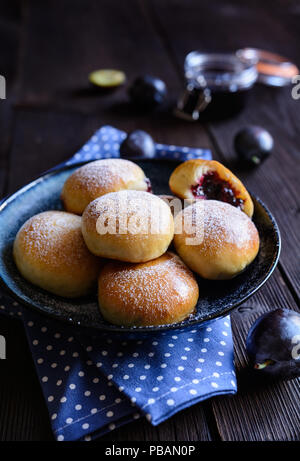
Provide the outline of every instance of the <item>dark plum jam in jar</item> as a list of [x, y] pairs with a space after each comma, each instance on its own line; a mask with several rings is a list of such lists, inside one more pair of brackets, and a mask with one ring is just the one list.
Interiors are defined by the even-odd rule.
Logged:
[[250, 60], [244, 60], [236, 54], [220, 53], [202, 53], [195, 51], [190, 53], [186, 57], [184, 66], [186, 83], [186, 88], [177, 105], [176, 115], [180, 117], [193, 121], [198, 119], [203, 121], [221, 119], [232, 116], [242, 110], [245, 105], [249, 92], [253, 86], [257, 79], [257, 70], [255, 64]]

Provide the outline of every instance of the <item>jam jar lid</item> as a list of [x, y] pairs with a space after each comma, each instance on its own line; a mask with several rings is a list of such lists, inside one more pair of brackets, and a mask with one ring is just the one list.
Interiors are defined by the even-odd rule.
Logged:
[[256, 62], [250, 59], [241, 59], [237, 53], [205, 53], [198, 51], [193, 51], [186, 56], [184, 65], [185, 77], [187, 81], [192, 82], [195, 86], [206, 87], [213, 91], [223, 91], [234, 92], [250, 88], [253, 86], [257, 79], [257, 74]]
[[292, 80], [297, 74], [298, 76], [300, 72], [297, 66], [286, 58], [278, 54], [255, 48], [244, 48], [237, 51], [236, 55], [243, 61], [251, 63], [255, 65], [258, 73], [257, 81], [269, 86], [280, 87], [289, 85], [294, 82]]

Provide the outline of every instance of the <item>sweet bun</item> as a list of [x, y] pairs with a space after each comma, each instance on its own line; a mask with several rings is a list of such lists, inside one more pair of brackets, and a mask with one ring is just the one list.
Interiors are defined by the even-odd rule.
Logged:
[[250, 217], [252, 217], [254, 208], [251, 197], [242, 183], [231, 171], [218, 162], [211, 160], [193, 159], [180, 164], [173, 172], [169, 180], [169, 187], [173, 193], [183, 199], [198, 199], [219, 200], [230, 204], [242, 210]]
[[95, 285], [101, 266], [101, 260], [90, 253], [84, 242], [81, 231], [81, 217], [66, 212], [56, 211], [47, 211], [34, 216], [25, 222], [18, 232], [14, 242], [13, 251], [14, 260], [22, 276], [33, 284], [57, 295], [71, 298], [85, 295]]
[[79, 168], [72, 174], [68, 178], [64, 184], [61, 197], [65, 210], [74, 213], [81, 215], [88, 204], [95, 199], [108, 193], [126, 189], [140, 190], [145, 191], [151, 191], [151, 185], [149, 179], [145, 177], [143, 170], [137, 165], [130, 161], [122, 159], [105, 159], [91, 162]]
[[100, 310], [104, 318], [113, 324], [127, 326], [138, 326], [157, 325], [175, 323], [181, 321], [194, 311], [199, 295], [198, 285], [192, 273], [176, 254], [168, 252], [158, 258], [145, 263], [133, 264], [114, 261], [105, 265], [100, 274], [98, 282], [98, 298]]
[[213, 200], [201, 200], [188, 207], [175, 217], [175, 230], [174, 243], [176, 250], [188, 267], [204, 278], [217, 280], [222, 279], [230, 279], [244, 270], [255, 258], [259, 249], [259, 234], [254, 224], [248, 216], [240, 210], [226, 203]]
[[173, 218], [169, 207], [163, 200], [152, 194], [140, 191], [120, 191], [105, 195], [91, 202], [84, 211], [82, 218], [82, 233], [87, 246], [93, 254], [107, 258], [130, 262], [144, 262], [161, 256], [167, 249], [173, 237], [174, 231]]

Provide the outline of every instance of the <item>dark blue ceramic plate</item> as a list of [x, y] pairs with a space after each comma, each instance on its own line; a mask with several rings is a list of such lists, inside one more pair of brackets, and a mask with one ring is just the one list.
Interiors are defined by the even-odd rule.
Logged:
[[[209, 320], [224, 316], [251, 296], [264, 284], [273, 271], [278, 261], [280, 250], [280, 234], [276, 223], [270, 212], [260, 200], [252, 196], [255, 208], [254, 221], [259, 231], [261, 246], [257, 257], [244, 273], [229, 281], [211, 281], [199, 279], [200, 296], [195, 314], [178, 324], [145, 327], [123, 328], [108, 323], [102, 318], [97, 305], [96, 293], [89, 298], [70, 300], [53, 295], [27, 282], [19, 273], [14, 263], [12, 255], [12, 247], [15, 236], [22, 224], [30, 217], [40, 212], [48, 210], [62, 209], [60, 194], [64, 181], [80, 164], [51, 171], [21, 189], [3, 202], [0, 207], [0, 279], [2, 283], [12, 296], [22, 303], [54, 318], [74, 324], [94, 329], [119, 332], [143, 333], [191, 327]], [[168, 179], [177, 162], [157, 160], [140, 160], [136, 161], [143, 169], [152, 182], [154, 193], [159, 194], [168, 194]]]

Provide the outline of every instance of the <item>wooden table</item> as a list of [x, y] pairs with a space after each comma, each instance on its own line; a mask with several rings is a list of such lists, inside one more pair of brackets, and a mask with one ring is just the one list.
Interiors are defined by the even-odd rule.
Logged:
[[[193, 49], [230, 51], [246, 46], [256, 46], [280, 53], [300, 64], [300, 8], [297, 1], [259, 1], [139, 0], [100, 0], [27, 1], [7, 0], [0, 3], [0, 72], [7, 80], [7, 99], [0, 102], [0, 195], [11, 193], [54, 165], [67, 159], [103, 124], [111, 124], [126, 131], [141, 128], [151, 133], [157, 142], [211, 148], [215, 159], [219, 159], [235, 171], [250, 189], [263, 199], [277, 219], [282, 235], [282, 252], [279, 265], [266, 285], [244, 305], [232, 314], [239, 391], [236, 396], [215, 398], [183, 411], [154, 429], [146, 420], [120, 428], [102, 439], [118, 441], [145, 440], [189, 441], [202, 440], [259, 441], [300, 439], [300, 400], [299, 381], [268, 383], [250, 382], [247, 376], [247, 359], [245, 353], [245, 338], [251, 324], [260, 314], [276, 307], [299, 309], [299, 277], [299, 150], [300, 100], [292, 100], [290, 88], [276, 90], [257, 85], [246, 110], [234, 119], [202, 125], [198, 123], [190, 124], [165, 115], [140, 115], [128, 109], [126, 89], [96, 95], [87, 86], [87, 74], [97, 68], [119, 68], [125, 71], [130, 82], [138, 74], [149, 73], [161, 77], [168, 85], [170, 98], [175, 98], [181, 88], [182, 68], [185, 54]], [[21, 324], [13, 320], [0, 317], [1, 333], [7, 337], [9, 360], [1, 361], [0, 400], [0, 440], [49, 440], [53, 438], [47, 412]], [[275, 139], [275, 148], [272, 157], [256, 171], [238, 170], [232, 143], [234, 133], [247, 124], [258, 124], [269, 130]]]

